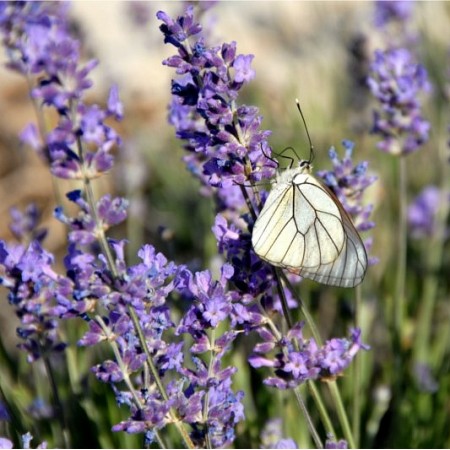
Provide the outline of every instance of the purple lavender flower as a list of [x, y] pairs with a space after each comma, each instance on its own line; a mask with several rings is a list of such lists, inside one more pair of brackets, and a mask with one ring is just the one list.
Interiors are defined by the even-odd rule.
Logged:
[[62, 208], [55, 208], [55, 217], [70, 228], [69, 237], [69, 241], [81, 245], [85, 245], [95, 242], [98, 238], [99, 230], [106, 231], [111, 227], [125, 221], [127, 214], [128, 200], [119, 197], [112, 199], [108, 193], [100, 199], [95, 206], [96, 212], [96, 218], [95, 220], [89, 204], [83, 197], [81, 190], [76, 190], [68, 193], [67, 198], [74, 203], [78, 205], [80, 210], [77, 216], [73, 217], [69, 217], [64, 214]]
[[265, 425], [261, 433], [261, 448], [294, 449], [298, 448], [298, 446], [293, 439], [287, 438], [283, 438], [283, 426], [282, 419], [276, 418], [268, 421]]
[[328, 449], [346, 449], [348, 448], [348, 444], [345, 440], [341, 439], [337, 442], [334, 437], [335, 436], [329, 435], [325, 443], [325, 448]]
[[9, 439], [2, 437], [0, 437], [0, 449], [12, 449], [13, 447], [13, 443]]
[[19, 241], [23, 243], [29, 242], [35, 240], [41, 243], [47, 234], [47, 229], [39, 229], [38, 227], [40, 216], [40, 212], [35, 204], [28, 205], [23, 213], [17, 208], [11, 208], [10, 213], [12, 221], [11, 220], [10, 228], [15, 238]]
[[38, 241], [32, 241], [28, 247], [0, 242], [0, 284], [9, 289], [8, 300], [15, 307], [17, 315], [21, 320], [21, 325], [16, 332], [24, 342], [18, 346], [27, 352], [28, 361], [31, 362], [41, 357], [44, 352], [60, 352], [66, 347], [58, 333], [58, 320], [66, 311], [66, 305], [71, 292], [71, 281], [53, 271], [53, 256], [42, 248]]
[[374, 123], [372, 132], [379, 135], [381, 139], [377, 146], [381, 150], [396, 155], [404, 155], [416, 151], [428, 140], [430, 125], [422, 116], [418, 94], [423, 91], [427, 92], [430, 88], [427, 77], [427, 73], [423, 66], [415, 62], [412, 54], [404, 48], [398, 48], [385, 51], [376, 51], [374, 60], [371, 66], [370, 76], [367, 81], [372, 93], [380, 104], [380, 108], [374, 112]]
[[165, 42], [170, 43], [177, 48], [178, 54], [165, 60], [164, 64], [176, 69], [179, 78], [172, 81], [172, 90], [173, 98], [170, 108], [170, 122], [176, 126], [177, 136], [186, 142], [185, 148], [193, 154], [185, 158], [188, 168], [207, 186], [219, 187], [218, 194], [225, 206], [236, 210], [245, 203], [241, 193], [239, 203], [227, 204], [225, 191], [234, 188], [245, 183], [270, 178], [274, 172], [274, 167], [267, 164], [267, 160], [263, 153], [270, 156], [270, 149], [267, 144], [268, 132], [259, 130], [261, 119], [256, 108], [243, 106], [237, 107], [235, 103], [239, 90], [254, 77], [254, 72], [251, 68], [252, 55], [236, 55], [236, 43], [224, 44], [220, 47], [208, 47], [200, 35], [201, 26], [195, 22], [192, 7], [188, 7], [184, 16], [174, 20], [161, 11], [156, 16], [164, 22], [160, 28], [165, 37]]
[[[150, 431], [154, 427], [163, 428], [167, 423], [167, 414], [170, 409], [177, 411], [177, 416], [185, 422], [193, 425], [195, 430], [192, 437], [196, 445], [203, 446], [207, 435], [214, 447], [222, 447], [234, 441], [234, 429], [237, 423], [243, 420], [242, 392], [234, 393], [231, 387], [231, 377], [237, 369], [229, 366], [222, 368], [222, 358], [229, 350], [238, 333], [228, 331], [212, 340], [208, 330], [217, 329], [218, 325], [227, 320], [232, 307], [233, 294], [225, 292], [224, 288], [227, 281], [232, 274], [232, 269], [226, 265], [222, 270], [222, 275], [220, 281], [214, 281], [208, 271], [194, 275], [182, 267], [177, 274], [175, 284], [169, 284], [171, 290], [175, 287], [185, 299], [190, 299], [191, 305], [176, 329], [176, 335], [190, 334], [194, 341], [190, 348], [193, 368], [187, 368], [184, 362], [182, 342], [168, 344], [164, 339], [163, 334], [175, 326], [166, 316], [160, 314], [168, 309], [160, 301], [151, 306], [148, 313], [142, 312], [140, 318], [150, 350], [161, 375], [171, 371], [172, 376], [177, 373], [185, 380], [171, 381], [167, 386], [167, 399], [162, 398], [157, 392], [141, 394], [142, 408], [138, 409], [131, 404], [131, 418], [113, 427], [115, 431], [126, 431], [130, 433]], [[115, 362], [109, 360], [94, 369], [97, 376], [104, 381], [116, 383], [122, 380], [122, 374]], [[128, 336], [130, 330], [123, 327], [123, 339], [117, 340], [123, 354], [126, 349], [136, 352], [137, 343]], [[107, 337], [95, 337], [104, 333], [100, 326], [92, 325], [85, 342], [97, 342]], [[212, 359], [208, 367], [198, 355], [210, 352]], [[155, 252], [148, 248], [145, 254], [147, 264], [155, 259]], [[114, 335], [120, 336], [111, 323], [110, 328]], [[155, 287], [155, 296], [157, 299], [158, 284], [152, 283]], [[127, 363], [131, 370], [136, 370], [137, 365], [132, 367]], [[169, 295], [166, 288], [165, 295]], [[122, 398], [122, 393], [117, 397]]]
[[424, 188], [421, 193], [417, 196], [408, 208], [408, 220], [412, 236], [417, 238], [428, 237], [432, 237], [436, 232], [438, 215], [445, 202], [450, 202], [450, 194], [445, 195], [438, 187], [430, 185]]
[[[293, 388], [308, 380], [334, 378], [340, 375], [349, 365], [356, 354], [361, 349], [366, 350], [370, 348], [361, 342], [361, 331], [353, 328], [349, 339], [342, 339], [334, 338], [326, 342], [322, 347], [318, 347], [314, 339], [305, 339], [302, 335], [303, 322], [294, 325], [292, 329], [287, 333], [286, 338], [279, 340], [268, 330], [257, 330], [264, 342], [255, 346], [254, 353], [248, 360], [253, 367], [269, 367], [275, 369], [275, 376], [271, 376], [263, 380], [265, 384], [282, 389]], [[293, 346], [294, 339], [298, 344], [298, 350]], [[274, 358], [270, 355], [275, 352]]]
[[[367, 175], [368, 164], [365, 160], [355, 165], [352, 159], [354, 145], [351, 141], [345, 140], [342, 143], [345, 150], [344, 156], [341, 160], [333, 146], [329, 151], [329, 156], [333, 165], [333, 170], [329, 171], [322, 170], [317, 173], [338, 198], [351, 218], [355, 226], [358, 231], [368, 231], [376, 225], [371, 221], [369, 219], [373, 209], [373, 205], [363, 205], [362, 202], [364, 191], [377, 180], [377, 176]], [[372, 239], [369, 238], [364, 241], [367, 250], [371, 249]], [[378, 260], [372, 256], [369, 260], [369, 264], [375, 264]]]
[[[273, 284], [272, 269], [255, 255], [252, 248], [249, 229], [254, 221], [248, 214], [248, 201], [256, 208], [258, 201], [254, 196], [253, 190], [247, 188], [250, 184], [272, 178], [277, 165], [267, 157], [272, 153], [267, 141], [270, 132], [260, 129], [262, 119], [256, 107], [236, 104], [239, 90], [255, 76], [251, 66], [253, 55], [238, 55], [236, 42], [214, 47], [208, 46], [201, 32], [201, 26], [195, 22], [192, 7], [188, 7], [184, 15], [174, 20], [161, 11], [156, 15], [163, 23], [160, 28], [164, 35], [165, 42], [172, 44], [177, 50], [177, 54], [165, 60], [164, 64], [175, 69], [178, 76], [172, 83], [172, 100], [169, 110], [169, 122], [176, 127], [176, 136], [185, 142], [185, 149], [190, 153], [184, 159], [188, 169], [202, 182], [202, 193], [215, 196], [218, 211], [226, 211], [226, 217], [218, 214], [213, 230], [218, 242], [219, 250], [233, 266], [234, 271], [232, 281], [244, 297], [244, 301], [250, 301], [262, 293], [270, 297], [270, 288]], [[265, 194], [261, 189], [260, 195], [264, 198]], [[267, 303], [276, 304], [276, 300]]]
[[[96, 105], [88, 105], [82, 102], [83, 93], [93, 84], [87, 77], [98, 62], [91, 60], [84, 67], [80, 66], [80, 56], [79, 43], [68, 34], [67, 5], [56, 3], [49, 5], [39, 2], [34, 3], [23, 2], [6, 5], [0, 13], [0, 31], [8, 51], [9, 67], [29, 77], [32, 83], [31, 96], [38, 105], [46, 105], [55, 109], [59, 115], [59, 122], [53, 130], [38, 130], [43, 134], [39, 140], [35, 128], [28, 126], [22, 135], [23, 139], [36, 148], [51, 165], [53, 174], [63, 178], [94, 178], [111, 167], [112, 157], [109, 152], [114, 145], [120, 144], [120, 139], [113, 129], [104, 123], [106, 118], [112, 116], [120, 119], [122, 115], [122, 107], [118, 97], [117, 88], [113, 87], [106, 111]], [[87, 150], [94, 143], [98, 151]]]
[[406, 22], [410, 18], [415, 2], [411, 0], [375, 0], [375, 6], [374, 21], [376, 26], [381, 28], [388, 24], [397, 22], [399, 23]]
[[414, 375], [417, 384], [419, 388], [422, 392], [430, 393], [434, 393], [438, 391], [439, 387], [439, 383], [434, 376], [431, 368], [428, 364], [416, 362], [414, 366]]

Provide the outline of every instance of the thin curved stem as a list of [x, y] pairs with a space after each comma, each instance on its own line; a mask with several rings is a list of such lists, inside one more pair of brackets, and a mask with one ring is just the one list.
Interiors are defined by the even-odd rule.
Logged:
[[323, 448], [323, 444], [316, 429], [315, 428], [311, 418], [308, 412], [305, 404], [302, 398], [299, 387], [294, 389], [297, 402], [305, 417], [309, 430], [317, 448]]
[[44, 363], [46, 373], [49, 381], [52, 394], [53, 398], [53, 402], [55, 410], [55, 415], [58, 419], [61, 429], [62, 440], [64, 443], [65, 448], [70, 448], [70, 436], [67, 422], [66, 417], [62, 403], [60, 398], [57, 384], [55, 378], [53, 369], [50, 360], [43, 350], [43, 354], [42, 358]]
[[[212, 447], [211, 441], [207, 424], [209, 400], [209, 391], [207, 391], [205, 395], [203, 411], [203, 419], [205, 424], [206, 432], [205, 436], [206, 440], [207, 449], [211, 449]], [[212, 375], [215, 356], [215, 350], [214, 352], [215, 342], [215, 329], [212, 329], [211, 334], [210, 342], [211, 352], [211, 357], [209, 362], [208, 373], [208, 379], [210, 379]]]
[[341, 426], [342, 426], [344, 436], [348, 443], [349, 447], [353, 449], [357, 448], [355, 444], [350, 425], [341, 397], [337, 384], [335, 380], [334, 380], [327, 383], [334, 402]]
[[[361, 385], [362, 365], [363, 361], [361, 355], [357, 354], [353, 364], [353, 386], [352, 424], [352, 428], [355, 444], [358, 448], [360, 441], [361, 408]], [[355, 325], [357, 328], [361, 328], [361, 316], [362, 298], [361, 287], [360, 285], [356, 287], [355, 306]]]
[[402, 327], [405, 313], [405, 293], [407, 250], [407, 180], [406, 157], [398, 157], [399, 173], [399, 187], [398, 191], [399, 195], [399, 215], [397, 235], [398, 249], [398, 256], [396, 280], [396, 295], [394, 301], [394, 328], [397, 346], [396, 351], [400, 353]]

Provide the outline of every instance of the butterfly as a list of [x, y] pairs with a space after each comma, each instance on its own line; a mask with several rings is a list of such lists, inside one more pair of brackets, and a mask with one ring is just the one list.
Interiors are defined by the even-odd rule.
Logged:
[[[310, 140], [311, 155], [309, 160], [301, 160], [296, 168], [288, 168], [278, 174], [275, 186], [271, 190], [263, 207], [254, 225], [252, 233], [252, 243], [254, 250], [259, 257], [272, 265], [284, 268], [301, 276], [324, 284], [345, 287], [353, 287], [361, 283], [365, 275], [367, 267], [367, 256], [365, 247], [347, 212], [332, 191], [312, 175], [312, 166], [313, 148]], [[298, 103], [297, 105], [304, 120]]]

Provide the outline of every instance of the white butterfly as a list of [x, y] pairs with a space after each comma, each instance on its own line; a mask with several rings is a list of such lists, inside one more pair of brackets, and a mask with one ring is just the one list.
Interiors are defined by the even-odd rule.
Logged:
[[252, 244], [257, 256], [275, 266], [285, 268], [304, 277], [329, 285], [345, 287], [354, 287], [363, 280], [367, 267], [367, 255], [364, 245], [349, 216], [335, 195], [311, 174], [311, 162], [302, 160], [297, 168], [289, 168], [277, 175], [277, 183], [272, 189], [254, 225], [252, 236]]

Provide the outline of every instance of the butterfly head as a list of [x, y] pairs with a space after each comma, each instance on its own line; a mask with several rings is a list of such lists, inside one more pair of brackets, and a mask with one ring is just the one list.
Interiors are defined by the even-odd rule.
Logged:
[[304, 174], [308, 174], [312, 172], [312, 165], [310, 160], [300, 160], [298, 164], [298, 168], [300, 169], [300, 173]]

